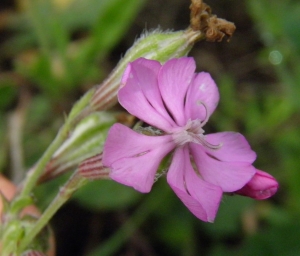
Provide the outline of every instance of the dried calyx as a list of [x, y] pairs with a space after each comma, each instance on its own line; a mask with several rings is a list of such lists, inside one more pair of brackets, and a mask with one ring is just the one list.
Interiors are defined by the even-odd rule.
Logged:
[[228, 21], [224, 19], [219, 18], [211, 12], [211, 8], [201, 0], [191, 0], [190, 11], [191, 9], [190, 25], [190, 29], [194, 31], [202, 31], [205, 35], [207, 41], [215, 42], [216, 41], [221, 42], [225, 35], [230, 38], [233, 34], [236, 28], [234, 23]]

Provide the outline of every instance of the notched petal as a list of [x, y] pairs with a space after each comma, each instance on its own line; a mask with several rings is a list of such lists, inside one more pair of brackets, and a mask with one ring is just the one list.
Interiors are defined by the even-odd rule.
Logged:
[[170, 129], [175, 125], [173, 120], [171, 119], [164, 106], [162, 100], [158, 87], [157, 80], [158, 72], [160, 68], [160, 64], [157, 62], [144, 59], [139, 59], [129, 64], [122, 78], [122, 84], [118, 94], [118, 99], [121, 105], [131, 114], [137, 117], [145, 122], [158, 128], [166, 131]]
[[187, 91], [194, 76], [195, 68], [196, 68], [194, 58], [184, 57], [177, 59], [172, 59], [166, 62], [162, 67], [158, 75], [158, 83], [161, 94], [166, 107], [171, 114], [175, 121], [177, 125], [181, 126], [185, 125], [187, 120], [185, 119], [184, 110], [184, 104]]
[[198, 170], [201, 176], [207, 182], [213, 184], [222, 188], [223, 192], [233, 192], [237, 190], [242, 188], [255, 174], [256, 170], [251, 164], [242, 162], [231, 162], [219, 161], [223, 159], [217, 160], [207, 155], [205, 151], [202, 146], [194, 143], [190, 143], [191, 152]]
[[251, 164], [256, 160], [256, 154], [251, 148], [244, 136], [239, 133], [231, 132], [218, 132], [220, 133], [209, 134], [205, 136], [206, 141], [211, 144], [223, 144], [218, 150], [210, 151], [205, 151], [211, 155], [215, 158], [225, 162], [243, 162]]
[[191, 164], [189, 156], [188, 147], [183, 147], [176, 150], [170, 167], [167, 176], [167, 180], [169, 184], [175, 193], [189, 210], [198, 218], [204, 221], [213, 222], [215, 218], [221, 200], [222, 194], [222, 189], [219, 187], [208, 183], [201, 179], [195, 172]]
[[217, 87], [214, 81], [211, 77], [209, 73], [203, 72], [196, 74], [188, 90], [185, 105], [185, 111], [186, 119], [193, 119], [191, 120], [199, 119], [202, 121], [204, 120], [212, 114], [217, 106], [219, 99], [219, 92]]
[[125, 185], [130, 186], [141, 192], [145, 193], [150, 191], [154, 180], [157, 169], [161, 161], [175, 146], [170, 135], [160, 136], [148, 136], [136, 133], [127, 127], [120, 124], [114, 124], [110, 130], [104, 146], [103, 161], [103, 165], [110, 168], [110, 177], [114, 180]]

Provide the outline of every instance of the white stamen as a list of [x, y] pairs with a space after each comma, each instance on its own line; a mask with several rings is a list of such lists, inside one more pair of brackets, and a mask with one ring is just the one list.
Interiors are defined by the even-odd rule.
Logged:
[[198, 100], [200, 101], [197, 101], [197, 104], [202, 105], [203, 105], [204, 109], [205, 107], [205, 112], [206, 114], [204, 120], [200, 123], [202, 123], [201, 126], [202, 124], [201, 128], [202, 127], [206, 124], [209, 119], [208, 109], [206, 104], [202, 101]]
[[208, 108], [207, 107], [205, 103], [201, 101], [196, 102], [202, 105], [205, 109], [206, 114], [204, 120], [202, 121], [198, 119], [194, 120], [188, 120], [187, 124], [176, 131], [173, 132], [173, 136], [174, 142], [178, 145], [183, 145], [190, 142], [200, 144], [205, 147], [212, 150], [216, 150], [222, 147], [222, 143], [218, 144], [219, 145], [214, 145], [210, 143], [205, 140], [204, 131], [202, 127], [206, 124], [209, 118]]

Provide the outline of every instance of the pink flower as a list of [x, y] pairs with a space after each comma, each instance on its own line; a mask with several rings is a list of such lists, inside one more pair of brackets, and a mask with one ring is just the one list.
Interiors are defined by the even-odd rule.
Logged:
[[141, 58], [129, 64], [123, 76], [118, 94], [119, 102], [128, 112], [161, 131], [157, 136], [149, 136], [136, 132], [121, 124], [114, 124], [110, 130], [104, 148], [103, 165], [111, 168], [110, 177], [117, 182], [130, 186], [141, 192], [149, 192], [154, 182], [156, 173], [162, 159], [169, 153], [174, 150], [171, 163], [167, 173], [167, 181], [175, 193], [192, 213], [201, 220], [212, 222], [216, 215], [223, 192], [235, 192], [244, 187], [252, 178], [256, 174], [256, 170], [252, 165], [256, 157], [246, 140], [241, 134], [232, 132], [223, 132], [205, 135], [203, 127], [217, 106], [219, 99], [218, 88], [208, 73], [203, 72], [195, 74], [195, 61], [191, 58], [170, 59], [163, 65], [156, 61]]
[[234, 193], [246, 196], [259, 200], [265, 199], [270, 197], [276, 193], [278, 189], [279, 185], [275, 178], [273, 177], [269, 174], [265, 172], [256, 169], [256, 173], [250, 181], [241, 189]]

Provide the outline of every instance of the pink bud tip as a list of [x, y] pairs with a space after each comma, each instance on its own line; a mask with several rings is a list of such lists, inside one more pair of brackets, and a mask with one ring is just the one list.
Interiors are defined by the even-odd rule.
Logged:
[[259, 170], [258, 169], [256, 173], [253, 177], [244, 187], [234, 193], [241, 195], [250, 197], [255, 199], [260, 200], [266, 199], [272, 196], [277, 192], [279, 185], [277, 181], [276, 181], [274, 177], [267, 173]]

